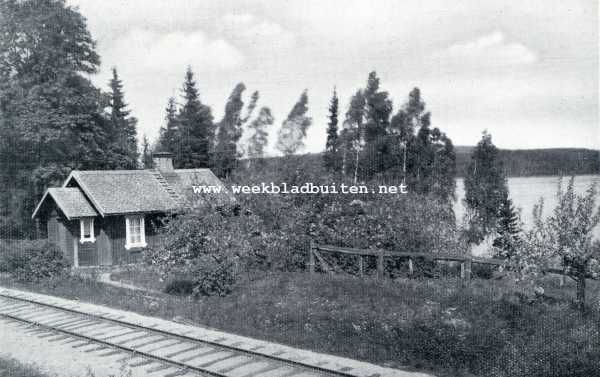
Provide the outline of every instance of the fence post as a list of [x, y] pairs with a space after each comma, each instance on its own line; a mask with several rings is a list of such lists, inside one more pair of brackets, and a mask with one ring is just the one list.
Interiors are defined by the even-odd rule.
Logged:
[[363, 277], [364, 273], [363, 257], [362, 255], [358, 255], [359, 274], [360, 277]]
[[383, 260], [384, 255], [384, 251], [382, 250], [381, 250], [378, 256], [377, 265], [377, 277], [378, 279], [382, 279], [383, 278], [384, 270], [384, 258]]
[[465, 279], [468, 281], [470, 281], [471, 277], [472, 265], [472, 260], [470, 257], [466, 260], [465, 267]]
[[315, 258], [314, 253], [315, 245], [313, 241], [311, 239], [310, 243], [309, 254], [309, 264], [308, 262], [309, 268], [309, 272], [312, 276], [314, 274], [315, 270]]
[[414, 272], [413, 267], [413, 263], [412, 258], [409, 257], [408, 262], [409, 272], [409, 276], [412, 277]]

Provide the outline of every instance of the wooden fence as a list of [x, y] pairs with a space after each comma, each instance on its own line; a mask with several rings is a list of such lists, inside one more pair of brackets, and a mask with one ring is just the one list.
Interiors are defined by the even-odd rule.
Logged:
[[[327, 263], [321, 254], [324, 253], [337, 253], [356, 257], [360, 276], [364, 275], [364, 257], [377, 257], [377, 272], [376, 276], [379, 280], [384, 274], [384, 258], [408, 258], [408, 270], [410, 276], [414, 275], [413, 260], [417, 258], [422, 258], [428, 260], [457, 261], [461, 263], [461, 278], [467, 281], [471, 279], [472, 264], [474, 263], [497, 266], [503, 265], [506, 261], [499, 259], [476, 257], [469, 255], [442, 253], [430, 253], [410, 252], [352, 248], [327, 245], [321, 245], [311, 242], [309, 252], [309, 260], [308, 267], [311, 274], [315, 274], [316, 262], [318, 261], [322, 269], [326, 272], [333, 272], [333, 268]], [[565, 275], [563, 270], [556, 268], [549, 268], [544, 272]], [[598, 279], [597, 277], [587, 273], [586, 278], [591, 279]]]
[[472, 264], [475, 263], [499, 266], [503, 264], [503, 260], [487, 258], [482, 258], [465, 255], [442, 253], [399, 252], [395, 251], [364, 249], [331, 246], [329, 245], [321, 245], [311, 242], [309, 253], [309, 261], [308, 266], [311, 274], [315, 272], [316, 262], [318, 261], [322, 269], [327, 272], [332, 272], [333, 270], [325, 260], [321, 254], [324, 253], [334, 253], [355, 256], [357, 260], [359, 275], [364, 276], [364, 257], [377, 257], [377, 279], [382, 278], [384, 273], [384, 258], [408, 258], [409, 275], [413, 275], [414, 271], [413, 264], [413, 260], [419, 258], [430, 260], [457, 261], [461, 263], [461, 278], [465, 280], [470, 280], [471, 276]]

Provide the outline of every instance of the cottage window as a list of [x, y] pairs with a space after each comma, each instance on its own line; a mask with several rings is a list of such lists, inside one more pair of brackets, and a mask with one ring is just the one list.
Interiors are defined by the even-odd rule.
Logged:
[[126, 243], [125, 248], [128, 249], [135, 247], [145, 247], [146, 245], [145, 237], [144, 216], [132, 216], [130, 217], [126, 217]]
[[89, 242], [95, 242], [94, 231], [94, 219], [92, 218], [88, 218], [84, 219], [80, 219], [80, 243]]

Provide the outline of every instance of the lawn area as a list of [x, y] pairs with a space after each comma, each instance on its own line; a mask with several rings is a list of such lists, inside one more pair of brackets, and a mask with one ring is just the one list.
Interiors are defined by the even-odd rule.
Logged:
[[49, 377], [49, 375], [41, 371], [38, 367], [30, 365], [24, 365], [14, 359], [6, 357], [0, 357], [0, 377]]
[[[466, 288], [458, 279], [389, 280], [382, 283], [349, 277], [318, 275], [311, 278], [305, 273], [280, 274], [250, 275], [227, 297], [209, 297], [198, 299], [163, 294], [146, 295], [80, 278], [59, 279], [43, 284], [11, 284], [7, 278], [1, 280], [2, 284], [81, 300], [170, 319], [178, 317], [203, 325], [239, 334], [283, 343], [303, 348], [355, 358], [388, 366], [431, 371], [439, 376], [600, 376], [600, 309], [593, 307], [583, 316], [571, 306], [572, 286], [559, 289], [556, 278], [547, 281], [544, 298], [536, 298], [526, 294], [526, 290], [507, 280], [475, 280]], [[120, 273], [119, 279], [140, 283], [151, 280], [149, 273], [141, 274], [131, 271]], [[600, 300], [598, 283], [589, 288], [590, 302]], [[158, 288], [155, 277], [152, 288]]]

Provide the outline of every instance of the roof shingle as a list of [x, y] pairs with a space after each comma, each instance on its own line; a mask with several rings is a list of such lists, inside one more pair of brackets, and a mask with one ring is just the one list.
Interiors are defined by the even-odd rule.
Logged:
[[[180, 169], [167, 172], [155, 170], [80, 171], [73, 171], [63, 187], [80, 187], [88, 197], [101, 216], [132, 213], [165, 212], [179, 209], [214, 204], [221, 205], [235, 203], [233, 195], [223, 185], [210, 169]], [[221, 194], [195, 193], [193, 186], [205, 185], [220, 186], [222, 190]]]
[[88, 196], [94, 206], [102, 216], [129, 213], [160, 212], [166, 212], [177, 208], [176, 202], [149, 170], [116, 170], [114, 171], [73, 171], [70, 178], [65, 183], [65, 187], [78, 185]]
[[48, 196], [50, 196], [68, 219], [88, 217], [94, 217], [98, 215], [98, 213], [88, 201], [83, 193], [79, 188], [73, 187], [69, 187], [65, 188], [48, 188], [42, 199], [36, 208], [33, 214], [34, 218]]

